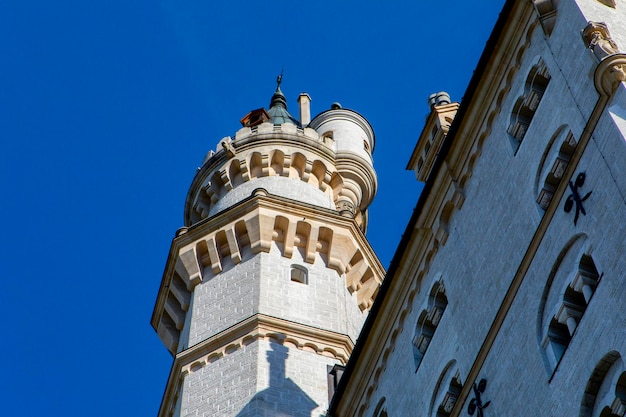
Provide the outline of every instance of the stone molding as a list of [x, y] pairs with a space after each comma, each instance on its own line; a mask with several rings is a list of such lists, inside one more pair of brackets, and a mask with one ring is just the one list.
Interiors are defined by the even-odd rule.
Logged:
[[189, 226], [209, 217], [211, 208], [227, 193], [231, 191], [240, 184], [248, 182], [258, 178], [273, 176], [278, 176], [298, 179], [317, 188], [328, 195], [332, 201], [334, 194], [339, 193], [335, 189], [340, 185], [342, 181], [332, 181], [337, 174], [333, 160], [313, 152], [304, 152], [298, 148], [293, 148], [293, 152], [285, 153], [279, 148], [273, 147], [269, 150], [259, 147], [247, 150], [239, 148], [237, 158], [231, 158], [225, 161], [217, 160], [218, 164], [208, 164], [198, 173], [190, 189], [185, 206], [185, 224]]
[[342, 179], [342, 187], [338, 191], [337, 196], [343, 195], [350, 187], [348, 183], [352, 182], [356, 184], [358, 189], [354, 190], [355, 197], [352, 198], [352, 203], [362, 211], [365, 211], [373, 200], [377, 190], [377, 176], [372, 166], [368, 162], [354, 154], [345, 151], [336, 153], [336, 168]]
[[371, 306], [384, 277], [384, 269], [361, 231], [353, 219], [347, 218], [332, 210], [325, 210], [269, 194], [262, 190], [256, 190], [252, 196], [226, 211], [178, 232], [172, 243], [152, 318], [151, 323], [172, 355], [177, 351], [180, 333], [183, 329], [191, 295], [196, 285], [229, 267], [242, 262], [244, 250], [254, 253], [280, 251], [281, 256], [290, 258], [297, 247], [304, 252], [305, 263], [313, 263], [319, 255], [329, 268], [345, 278], [347, 290], [356, 294], [356, 300], [361, 310], [368, 310]]
[[168, 417], [175, 406], [180, 389], [186, 375], [193, 373], [229, 354], [234, 352], [258, 340], [269, 340], [290, 347], [335, 359], [345, 366], [355, 344], [349, 336], [262, 314], [256, 314], [205, 340], [177, 354], [174, 360], [158, 415], [160, 417]]
[[[212, 154], [199, 169], [192, 183], [185, 202], [185, 225], [189, 226], [209, 217], [212, 209], [221, 198], [239, 185], [263, 177], [276, 176], [296, 178], [328, 195], [330, 201], [336, 204], [342, 199], [349, 199], [354, 206], [359, 209], [353, 216], [364, 230], [363, 217], [376, 192], [377, 186], [376, 174], [370, 162], [350, 150], [335, 151], [331, 145], [324, 142], [313, 128], [302, 129], [290, 124], [276, 125], [265, 123], [257, 126], [244, 128], [237, 132], [235, 139], [225, 138], [220, 141], [223, 147]], [[344, 110], [350, 117], [351, 121], [370, 133], [370, 142], [373, 147], [373, 131], [367, 122], [354, 111]]]

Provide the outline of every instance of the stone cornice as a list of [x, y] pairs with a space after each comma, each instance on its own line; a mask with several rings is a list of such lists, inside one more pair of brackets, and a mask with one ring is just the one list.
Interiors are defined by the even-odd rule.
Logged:
[[[219, 274], [225, 267], [242, 262], [242, 252], [248, 248], [254, 253], [280, 251], [280, 255], [289, 258], [297, 246], [305, 252], [305, 262], [314, 263], [319, 253], [329, 269], [333, 269], [346, 280], [346, 287], [351, 293], [356, 292], [356, 300], [361, 310], [369, 309], [382, 281], [384, 270], [365, 237], [354, 220], [341, 216], [335, 210], [328, 210], [269, 194], [259, 188], [252, 196], [227, 210], [200, 222], [189, 228], [183, 228], [173, 240], [152, 317], [151, 323], [171, 353], [175, 354], [193, 288], [203, 281], [205, 274]], [[225, 257], [231, 260], [224, 264]], [[273, 242], [280, 243], [279, 248]]]
[[[234, 141], [226, 137], [221, 142], [224, 149], [211, 156], [196, 173], [186, 197], [184, 213], [184, 224], [189, 226], [211, 215], [220, 208], [219, 201], [230, 201], [228, 195], [239, 186], [263, 177], [282, 177], [301, 180], [290, 184], [292, 188], [298, 186], [304, 189], [317, 188], [320, 192], [318, 198], [323, 198], [325, 194], [330, 202], [336, 205], [341, 201], [349, 200], [351, 205], [359, 208], [360, 214], [352, 210], [351, 215], [356, 216], [357, 222], [361, 223], [361, 217], [374, 197], [377, 187], [376, 175], [370, 160], [366, 160], [359, 153], [348, 150], [335, 151], [326, 142], [329, 138], [320, 138], [315, 130], [309, 128], [301, 129], [289, 124], [274, 126], [268, 122], [252, 128], [244, 128], [245, 132], [238, 132]], [[240, 197], [236, 192], [234, 199]]]
[[360, 187], [362, 192], [362, 198], [360, 202], [360, 208], [364, 210], [372, 202], [377, 190], [377, 177], [374, 169], [369, 162], [355, 154], [350, 152], [338, 152], [336, 155], [336, 163], [337, 171], [341, 174], [343, 179], [352, 179], [356, 180]]
[[525, 5], [516, 10], [514, 19], [509, 20], [508, 30], [499, 41], [498, 47], [477, 88], [477, 92], [463, 119], [470, 122], [460, 123], [457, 135], [467, 139], [455, 143], [446, 159], [453, 178], [463, 186], [468, 178], [472, 175], [473, 168], [480, 155], [484, 141], [489, 137], [492, 131], [493, 122], [502, 111], [502, 103], [511, 89], [512, 83], [521, 66], [524, 55], [530, 44], [530, 39], [539, 23], [532, 8]]
[[174, 360], [170, 373], [159, 412], [158, 417], [166, 417], [175, 405], [178, 392], [184, 377], [257, 340], [269, 340], [293, 348], [336, 359], [342, 364], [346, 363], [353, 348], [354, 343], [349, 336], [261, 314], [257, 314], [236, 324], [204, 341], [177, 354]]
[[[238, 182], [245, 183], [260, 177], [277, 176], [289, 177], [296, 174], [305, 183], [312, 183], [323, 192], [332, 196], [331, 181], [335, 172], [335, 153], [324, 144], [291, 134], [271, 132], [264, 134], [257, 134], [232, 142], [230, 146], [235, 150], [236, 154], [230, 156], [224, 151], [219, 151], [198, 170], [187, 193], [184, 212], [185, 225], [189, 226], [208, 216], [211, 209], [220, 198], [235, 188]], [[279, 172], [275, 172], [276, 163], [280, 165]], [[279, 163], [274, 159], [278, 155]]]

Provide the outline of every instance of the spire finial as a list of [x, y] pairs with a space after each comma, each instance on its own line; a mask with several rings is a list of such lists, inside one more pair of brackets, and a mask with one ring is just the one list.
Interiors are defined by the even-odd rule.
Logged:
[[277, 91], [280, 91], [280, 84], [281, 86], [284, 70], [284, 65], [281, 70], [280, 76], [279, 74], [277, 77]]
[[287, 106], [286, 100], [280, 88], [282, 81], [284, 70], [284, 65], [279, 76], [278, 74], [276, 81], [277, 85], [276, 91], [275, 91], [270, 104], [270, 108], [277, 106], [283, 106], [286, 110]]
[[301, 126], [300, 122], [291, 116], [287, 110], [287, 101], [280, 87], [282, 82], [284, 71], [284, 65], [279, 76], [276, 77], [277, 87], [272, 97], [269, 108], [268, 113], [270, 116], [272, 122], [276, 125], [281, 125], [284, 123], [289, 123], [294, 124], [297, 126]]

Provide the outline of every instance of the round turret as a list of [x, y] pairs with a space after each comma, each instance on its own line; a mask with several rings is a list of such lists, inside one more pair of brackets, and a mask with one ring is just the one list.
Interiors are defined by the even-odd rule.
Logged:
[[309, 126], [317, 131], [323, 139], [332, 140], [335, 153], [335, 164], [338, 173], [343, 183], [336, 200], [337, 207], [342, 214], [355, 216], [364, 215], [376, 192], [377, 180], [373, 165], [372, 154], [375, 143], [375, 136], [372, 128], [365, 118], [355, 111], [342, 108], [339, 103], [333, 103], [330, 110], [321, 113], [312, 120]]
[[343, 216], [354, 218], [361, 227], [365, 228], [366, 209], [374, 197], [376, 186], [376, 178], [372, 165], [371, 151], [374, 145], [374, 133], [368, 122], [360, 115], [337, 104], [332, 109], [319, 114], [306, 128], [288, 112], [286, 100], [280, 88], [280, 77], [277, 88], [271, 100], [269, 110], [261, 109], [253, 110], [241, 119], [242, 127], [233, 137], [226, 137], [221, 140], [215, 152], [210, 151], [198, 171], [190, 188], [185, 206], [185, 225], [189, 226], [229, 208], [250, 197], [256, 189], [263, 188], [270, 194], [288, 198], [325, 209], [336, 210]]
[[[299, 121], [289, 113], [279, 80], [268, 109], [254, 109], [241, 119], [242, 128], [232, 137], [221, 138], [215, 151], [209, 151], [194, 178], [185, 202], [185, 225], [178, 230], [170, 248], [151, 323], [175, 359], [158, 416], [171, 416], [184, 409], [186, 414], [234, 417], [259, 412], [259, 404], [272, 415], [320, 415], [328, 406], [328, 369], [345, 365], [382, 282], [384, 270], [363, 233], [366, 225], [366, 209], [375, 194], [376, 182], [370, 152], [374, 144], [374, 133], [364, 117], [337, 104], [311, 121], [309, 94], [299, 94]], [[304, 368], [308, 378], [300, 378]]]

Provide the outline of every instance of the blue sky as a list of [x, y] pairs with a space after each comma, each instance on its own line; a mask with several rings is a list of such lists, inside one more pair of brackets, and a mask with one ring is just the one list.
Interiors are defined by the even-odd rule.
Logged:
[[504, 0], [428, 2], [407, 1], [227, 2], [156, 0], [121, 1], [23, 0], [0, 4], [0, 184], [2, 192], [0, 215], [2, 229], [0, 311], [3, 322], [0, 371], [2, 415], [84, 417], [156, 416], [172, 360], [149, 324], [171, 238], [182, 222], [184, 199], [196, 169], [205, 154], [224, 136], [233, 135], [246, 112], [269, 104], [277, 75], [284, 66], [283, 90], [295, 115], [296, 97], [302, 90], [311, 94], [313, 115], [327, 109], [335, 100], [367, 117], [376, 132], [375, 164], [379, 177], [379, 193], [370, 211], [368, 238], [387, 267], [422, 187], [411, 173], [404, 170], [427, 113], [426, 96], [443, 89], [460, 101]]

